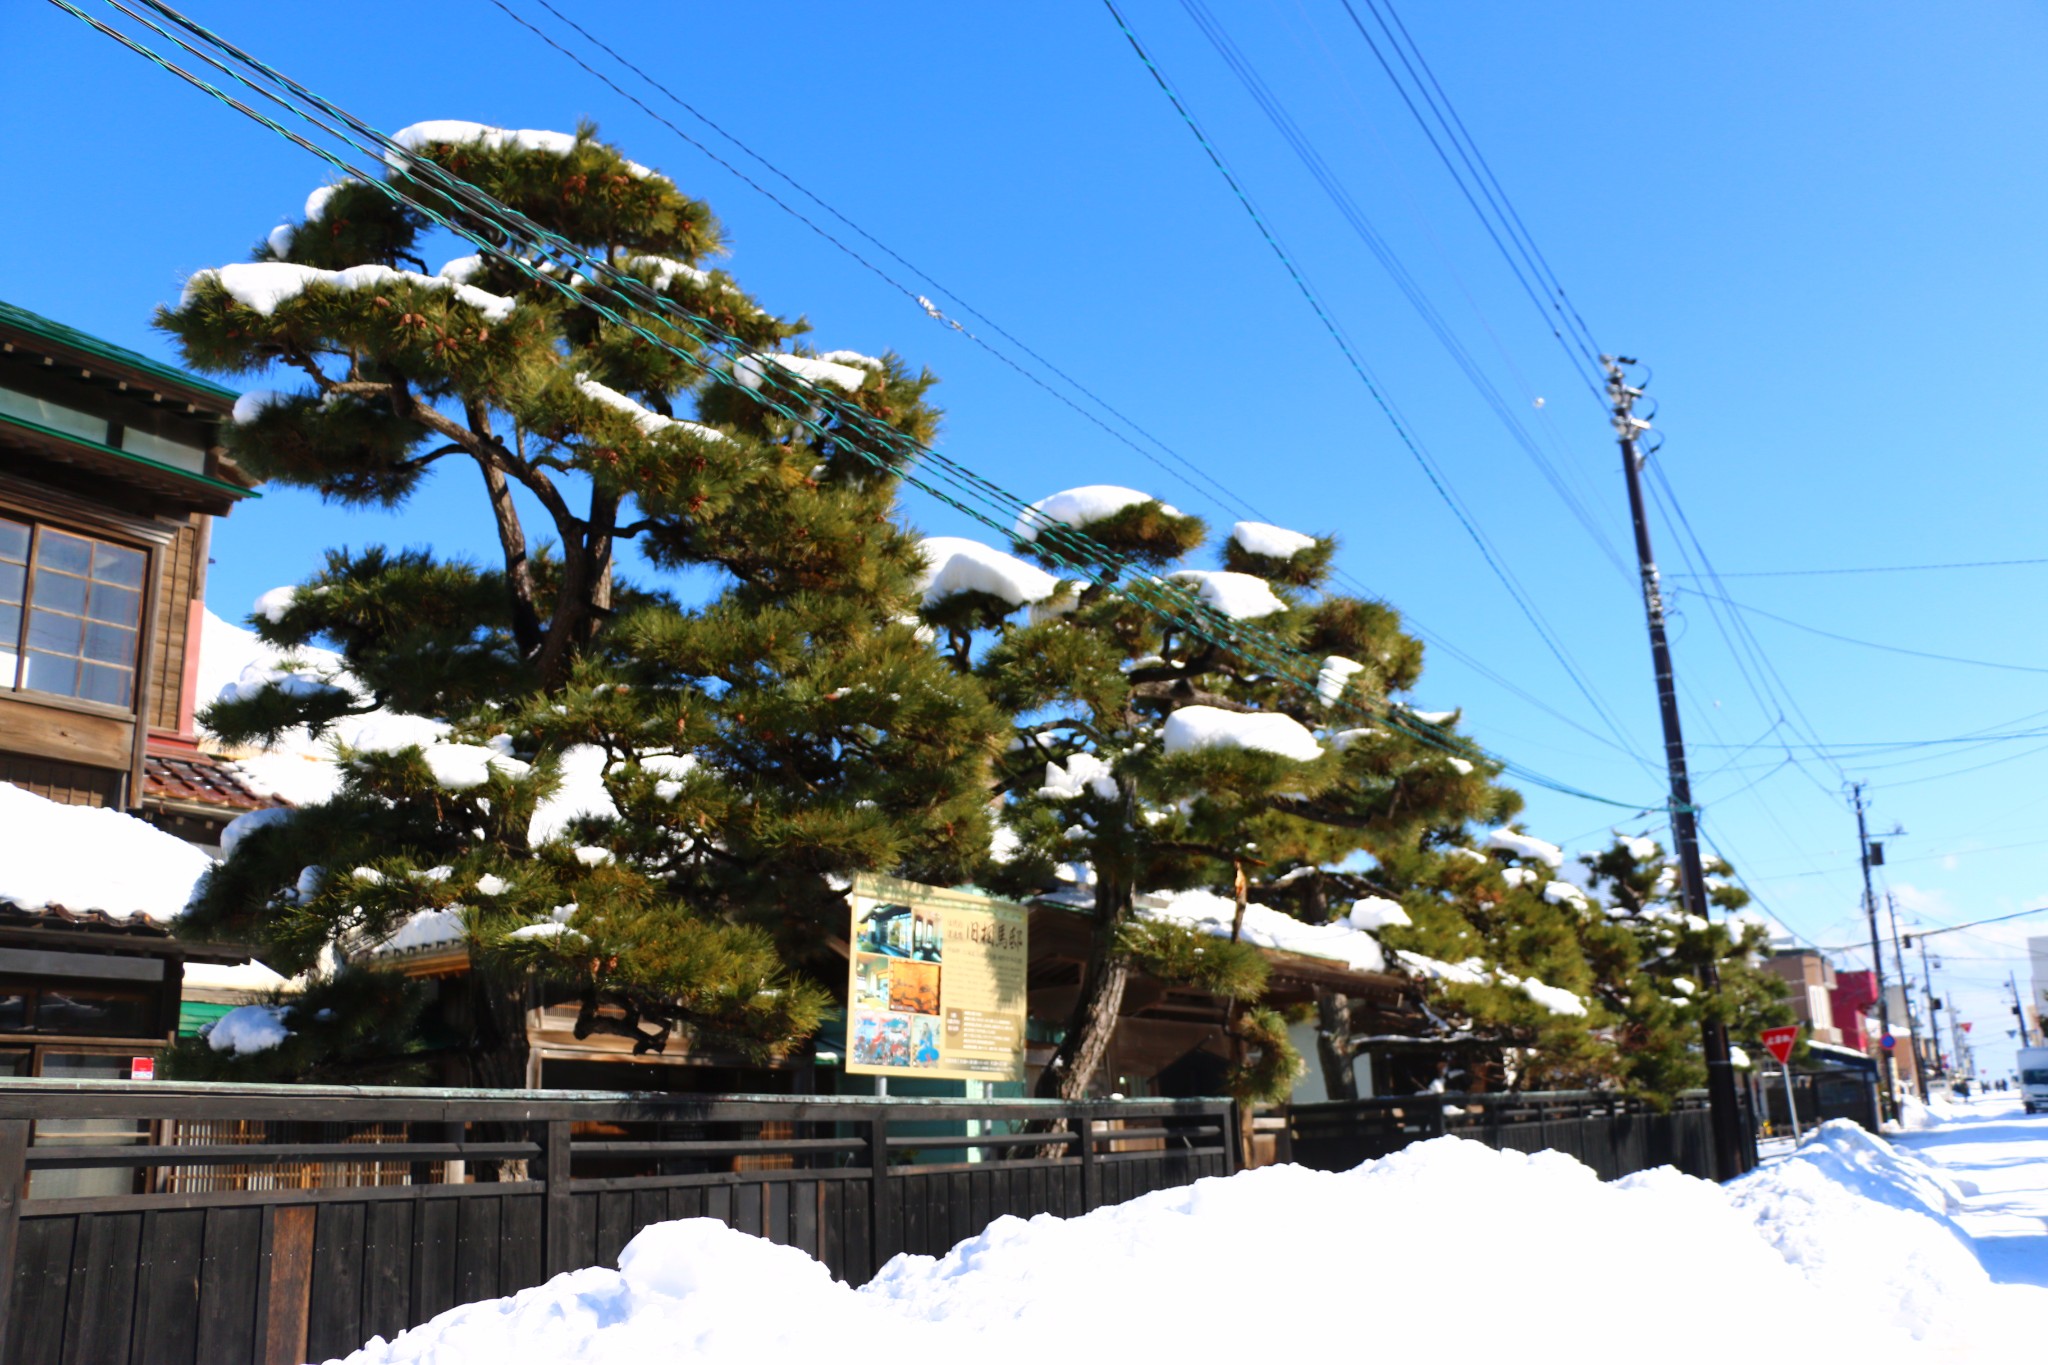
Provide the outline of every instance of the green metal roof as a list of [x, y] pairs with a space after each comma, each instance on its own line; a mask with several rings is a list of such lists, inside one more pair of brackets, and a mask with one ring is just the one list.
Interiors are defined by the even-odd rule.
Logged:
[[168, 384], [215, 396], [231, 403], [240, 396], [238, 392], [19, 307], [0, 299], [0, 328], [14, 328], [67, 348], [100, 357], [112, 363], [155, 376]]

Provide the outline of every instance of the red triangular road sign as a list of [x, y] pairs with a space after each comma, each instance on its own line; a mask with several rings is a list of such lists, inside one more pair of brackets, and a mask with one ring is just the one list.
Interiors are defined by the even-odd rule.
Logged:
[[1764, 1030], [1761, 1035], [1761, 1042], [1768, 1052], [1782, 1065], [1786, 1065], [1796, 1045], [1799, 1033], [1799, 1027], [1795, 1025]]

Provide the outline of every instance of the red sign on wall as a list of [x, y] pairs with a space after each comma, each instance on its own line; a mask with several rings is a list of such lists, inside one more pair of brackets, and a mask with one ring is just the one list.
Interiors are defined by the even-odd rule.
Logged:
[[131, 1057], [131, 1080], [151, 1080], [155, 1079], [156, 1058], [148, 1056]]
[[1797, 1042], [1799, 1030], [1797, 1025], [1769, 1029], [1762, 1032], [1761, 1041], [1766, 1050], [1782, 1065], [1787, 1065]]

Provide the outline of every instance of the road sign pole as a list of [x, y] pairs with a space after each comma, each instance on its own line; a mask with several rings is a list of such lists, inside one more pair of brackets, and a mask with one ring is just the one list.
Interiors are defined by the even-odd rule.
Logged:
[[1789, 1062], [1781, 1062], [1780, 1066], [1787, 1097], [1788, 1111], [1795, 1138], [1795, 1146], [1803, 1139], [1796, 1110], [1796, 1100], [1793, 1088]]

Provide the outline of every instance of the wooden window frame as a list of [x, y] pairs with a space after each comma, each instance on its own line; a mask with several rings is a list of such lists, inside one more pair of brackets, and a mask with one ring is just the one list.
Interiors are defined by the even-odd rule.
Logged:
[[[0, 518], [27, 526], [30, 533], [20, 607], [23, 616], [14, 643], [15, 664], [13, 677], [0, 682], [0, 691], [58, 702], [97, 714], [142, 717], [144, 710], [144, 695], [148, 681], [143, 671], [148, 659], [149, 633], [153, 627], [152, 599], [155, 594], [158, 557], [153, 546], [112, 537], [96, 530], [79, 529], [39, 515], [14, 512], [0, 505]], [[136, 636], [132, 663], [128, 666], [131, 696], [126, 706], [83, 697], [28, 687], [22, 681], [28, 669], [28, 635], [38, 579], [40, 550], [45, 531], [139, 554], [143, 560], [136, 623], [130, 629]], [[81, 667], [88, 662], [105, 668], [115, 666], [80, 656], [71, 656]], [[89, 585], [98, 581], [90, 576], [90, 560], [85, 582]], [[90, 625], [95, 618], [82, 616], [78, 618]]]

